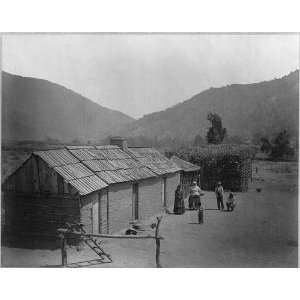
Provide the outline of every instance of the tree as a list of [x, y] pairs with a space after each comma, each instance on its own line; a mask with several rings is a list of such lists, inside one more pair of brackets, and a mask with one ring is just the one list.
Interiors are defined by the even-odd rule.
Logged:
[[263, 153], [270, 154], [271, 150], [272, 150], [272, 146], [268, 138], [267, 137], [263, 137], [260, 139], [261, 145], [261, 147], [260, 148]]
[[268, 154], [270, 159], [272, 160], [276, 160], [285, 159], [294, 156], [294, 149], [291, 147], [290, 142], [290, 136], [286, 130], [284, 130], [280, 132], [270, 141], [267, 137], [262, 137], [260, 140], [261, 144], [260, 148], [262, 152]]
[[294, 151], [292, 147], [291, 149], [290, 142], [290, 136], [286, 130], [283, 130], [276, 136], [272, 142], [272, 146], [271, 153], [270, 155], [271, 159], [276, 160], [284, 158], [287, 156], [292, 156], [294, 155]]
[[210, 121], [212, 126], [209, 129], [206, 136], [207, 142], [213, 144], [217, 144], [222, 143], [226, 135], [226, 128], [223, 128], [222, 123], [221, 117], [217, 114], [215, 113], [209, 113], [207, 117], [207, 120]]

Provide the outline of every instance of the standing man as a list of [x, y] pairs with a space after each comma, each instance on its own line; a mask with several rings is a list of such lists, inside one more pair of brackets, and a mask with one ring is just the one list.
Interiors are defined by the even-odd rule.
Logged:
[[216, 194], [218, 210], [220, 210], [220, 205], [221, 207], [221, 209], [224, 210], [224, 205], [223, 200], [224, 192], [221, 182], [218, 182], [218, 184], [215, 190], [215, 194]]

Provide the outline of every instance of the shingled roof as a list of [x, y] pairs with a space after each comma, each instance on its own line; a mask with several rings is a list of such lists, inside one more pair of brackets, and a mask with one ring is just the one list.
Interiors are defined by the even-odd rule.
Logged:
[[135, 147], [137, 148], [128, 148], [128, 152], [131, 156], [136, 158], [139, 162], [146, 166], [151, 170], [158, 175], [162, 175], [177, 172], [181, 170], [181, 168], [174, 163], [174, 162], [170, 160], [155, 149], [153, 148], [139, 147]]
[[192, 172], [199, 171], [201, 169], [200, 166], [198, 166], [182, 159], [174, 155], [171, 159], [174, 163], [184, 171], [187, 172]]
[[107, 187], [110, 184], [139, 180], [158, 176], [153, 171], [133, 156], [123, 151], [117, 146], [107, 145], [109, 146], [68, 146], [62, 149], [59, 149], [33, 152], [42, 159], [76, 189], [78, 190], [81, 195], [85, 195], [97, 190]]
[[[86, 195], [106, 187], [111, 184], [125, 182], [136, 181], [176, 172], [181, 170], [175, 163], [168, 159], [158, 151], [152, 148], [128, 148], [124, 151], [116, 145], [106, 145], [104, 146], [68, 146], [58, 149], [44, 150], [33, 152], [32, 156], [37, 156], [43, 160], [49, 167], [53, 169], [62, 176], [64, 180], [76, 189], [80, 195]], [[14, 174], [17, 170], [8, 177], [5, 181]], [[26, 163], [24, 162], [19, 169]]]
[[86, 195], [95, 191], [99, 190], [108, 186], [109, 185], [90, 170], [90, 169], [67, 149], [57, 149], [53, 150], [37, 151], [32, 154], [39, 157], [47, 163], [49, 167], [53, 168], [55, 171], [63, 177], [65, 181], [75, 188], [79, 193], [81, 195]]

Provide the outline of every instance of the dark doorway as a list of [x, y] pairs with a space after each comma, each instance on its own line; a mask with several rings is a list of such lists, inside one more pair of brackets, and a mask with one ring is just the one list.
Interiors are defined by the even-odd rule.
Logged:
[[167, 179], [166, 177], [163, 177], [162, 186], [162, 190], [163, 198], [162, 196], [163, 201], [161, 202], [163, 202], [163, 206], [166, 207], [167, 207], [167, 195], [166, 191]]
[[132, 193], [133, 197], [133, 220], [138, 220], [139, 218], [139, 199], [138, 188], [138, 184], [136, 183], [134, 184], [133, 185], [133, 195]]

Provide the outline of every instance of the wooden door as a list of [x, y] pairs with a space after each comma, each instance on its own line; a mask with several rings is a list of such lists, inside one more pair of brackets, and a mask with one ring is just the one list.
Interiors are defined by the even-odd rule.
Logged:
[[133, 220], [138, 220], [139, 218], [139, 201], [138, 184], [136, 183], [134, 184], [133, 185], [133, 189], [132, 193], [133, 205], [132, 204], [133, 210]]
[[167, 185], [166, 179], [168, 178], [164, 177], [163, 176], [162, 185], [162, 203], [165, 208], [167, 206], [167, 202], [166, 187], [166, 183]]
[[98, 193], [99, 211], [99, 233], [109, 233], [108, 218], [108, 192], [103, 190], [103, 191]]
[[92, 215], [92, 233], [96, 233], [95, 234], [99, 233], [99, 207], [98, 196], [96, 193], [94, 197], [93, 196], [92, 205], [91, 213]]

